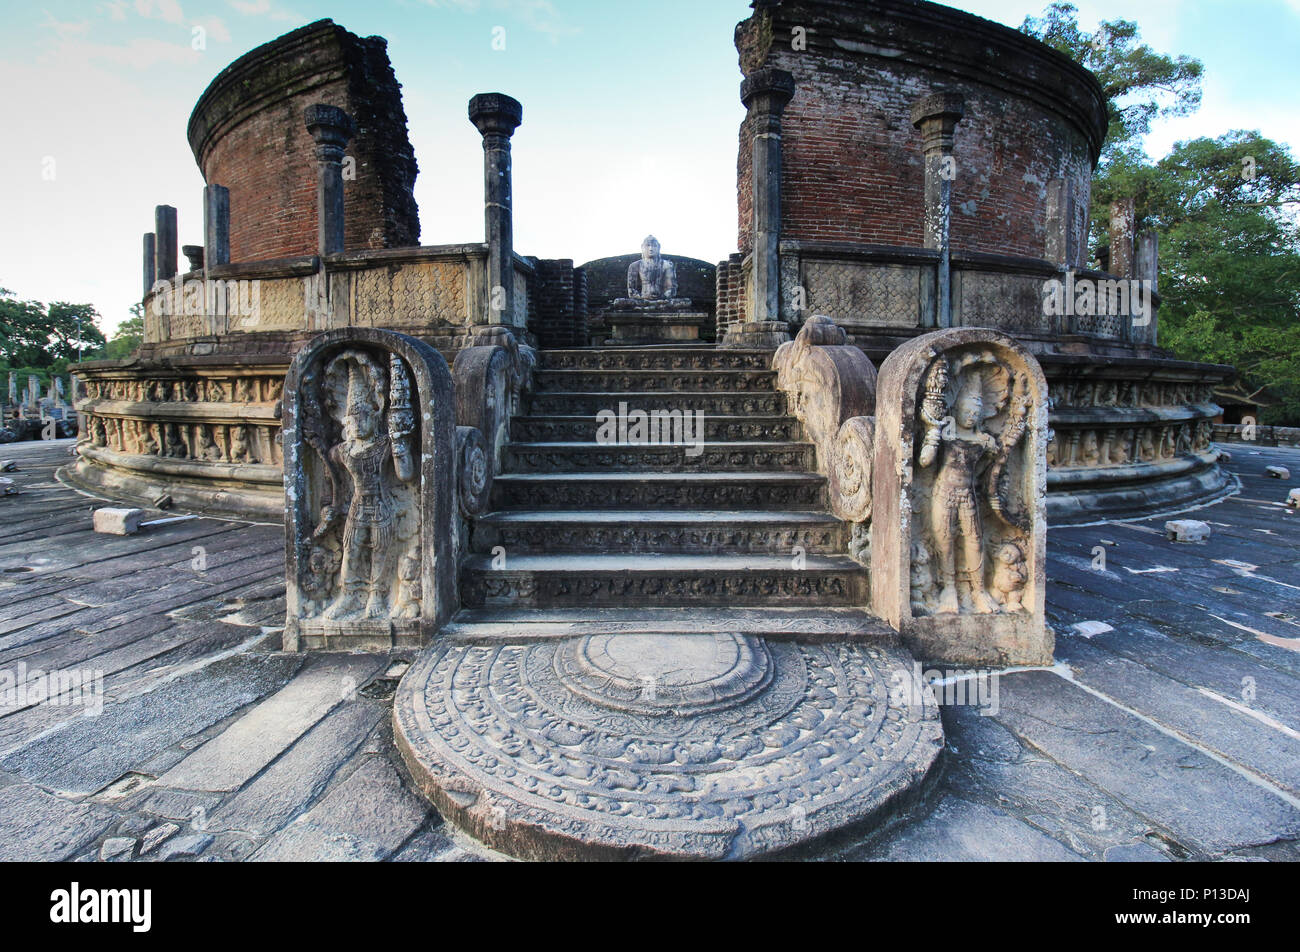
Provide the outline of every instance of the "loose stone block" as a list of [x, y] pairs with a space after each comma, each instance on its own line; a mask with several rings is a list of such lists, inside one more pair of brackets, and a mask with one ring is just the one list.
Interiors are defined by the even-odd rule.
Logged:
[[1288, 468], [1281, 466], [1270, 466], [1265, 469], [1265, 474], [1271, 478], [1283, 480], [1288, 480], [1292, 477]]
[[876, 435], [873, 468], [871, 560], [874, 611], [900, 631], [915, 654], [927, 660], [990, 665], [1051, 664], [1055, 640], [1045, 622], [1046, 467], [1048, 391], [1043, 372], [1032, 355], [1013, 339], [987, 329], [961, 328], [924, 335], [898, 348], [883, 364], [878, 378]]
[[99, 854], [100, 861], [124, 861], [130, 859], [138, 842], [134, 837], [114, 837], [108, 839], [102, 844]]
[[1164, 525], [1168, 540], [1185, 543], [1198, 543], [1208, 540], [1211, 534], [1211, 528], [1207, 523], [1193, 520], [1179, 520], [1168, 522]]
[[176, 823], [165, 823], [154, 828], [144, 835], [141, 841], [139, 852], [141, 856], [147, 854], [156, 848], [170, 837], [179, 832], [180, 828]]
[[0, 495], [16, 495], [19, 491], [16, 484], [13, 480], [6, 477], [0, 477]]
[[121, 535], [131, 535], [137, 532], [145, 513], [140, 509], [102, 508], [94, 511], [93, 515], [94, 531], [98, 533]]
[[318, 336], [297, 355], [284, 384], [284, 423], [287, 607], [284, 647], [288, 652], [306, 649], [380, 649], [427, 644], [455, 610], [456, 438], [451, 374], [444, 358], [428, 344], [402, 334], [367, 328], [347, 328]]
[[1288, 505], [1293, 508], [1300, 509], [1300, 488], [1290, 490], [1287, 502]]

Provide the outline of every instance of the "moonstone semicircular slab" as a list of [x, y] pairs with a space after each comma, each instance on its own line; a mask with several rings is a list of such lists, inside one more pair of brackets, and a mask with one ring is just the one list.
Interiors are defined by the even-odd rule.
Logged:
[[909, 804], [932, 768], [942, 748], [942, 728], [929, 690], [897, 690], [915, 675], [911, 655], [896, 647], [861, 643], [803, 644], [724, 632], [695, 635], [600, 635], [523, 644], [445, 642], [429, 649], [404, 677], [395, 700], [395, 738], [414, 781], [448, 820], [494, 849], [527, 859], [747, 859], [788, 850], [846, 828], [864, 829]]

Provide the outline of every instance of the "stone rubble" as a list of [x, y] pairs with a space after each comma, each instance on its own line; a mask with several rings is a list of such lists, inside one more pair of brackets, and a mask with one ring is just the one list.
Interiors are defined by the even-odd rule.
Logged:
[[1184, 543], [1196, 543], [1203, 542], [1209, 539], [1212, 531], [1210, 526], [1205, 522], [1193, 520], [1177, 520], [1165, 523], [1166, 537], [1172, 541]]
[[94, 511], [93, 516], [94, 531], [98, 533], [126, 536], [135, 534], [139, 530], [141, 522], [145, 514], [144, 510], [137, 509], [102, 508]]

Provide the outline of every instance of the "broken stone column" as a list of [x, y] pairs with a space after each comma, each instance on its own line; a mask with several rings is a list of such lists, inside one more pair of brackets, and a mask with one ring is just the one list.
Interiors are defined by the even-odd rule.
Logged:
[[456, 610], [457, 465], [459, 461], [451, 374], [443, 357], [428, 344], [402, 334], [357, 326], [315, 336], [297, 355], [286, 378], [282, 419], [285, 479], [287, 616], [283, 642], [285, 650], [377, 650], [426, 645]]
[[195, 245], [186, 245], [182, 247], [182, 253], [187, 260], [189, 272], [194, 273], [203, 271], [204, 267], [204, 247]]
[[522, 121], [522, 105], [516, 100], [499, 92], [475, 95], [469, 102], [469, 118], [482, 135], [484, 154], [485, 241], [488, 245], [488, 271], [487, 278], [488, 302], [487, 324], [515, 325], [514, 303], [514, 268], [512, 204], [511, 138]]
[[1052, 664], [1054, 641], [1045, 621], [1046, 455], [1048, 432], [1048, 389], [1036, 359], [1015, 340], [991, 330], [964, 328], [937, 331], [915, 339], [894, 351], [883, 364], [878, 377], [876, 437], [872, 474], [871, 578], [873, 610], [901, 632], [911, 651], [924, 660], [999, 667]]
[[779, 249], [781, 208], [782, 144], [781, 116], [796, 92], [793, 74], [774, 68], [762, 68], [748, 75], [742, 83], [741, 98], [749, 112], [752, 140], [752, 216], [753, 242], [750, 284], [752, 308], [745, 321], [729, 328], [722, 342], [722, 347], [774, 349], [790, 340], [788, 324], [780, 319], [781, 290]]
[[156, 282], [156, 238], [154, 233], [144, 233], [143, 238], [143, 289], [142, 298], [148, 295]]
[[203, 192], [204, 214], [205, 264], [208, 269], [230, 264], [230, 237], [229, 190], [222, 185], [206, 185]]
[[177, 275], [178, 265], [177, 211], [173, 206], [160, 205], [155, 208], [155, 220], [156, 260], [155, 279], [169, 281]]
[[19, 402], [18, 397], [18, 373], [11, 371], [8, 376], [8, 402], [10, 406], [17, 406]]
[[913, 124], [922, 134], [925, 160], [924, 215], [924, 247], [940, 251], [936, 285], [936, 326], [949, 328], [952, 324], [950, 227], [951, 221], [952, 187], [958, 171], [954, 154], [954, 137], [956, 126], [964, 116], [964, 97], [952, 92], [940, 92], [923, 97], [914, 104], [911, 116]]
[[1130, 197], [1115, 200], [1110, 207], [1109, 238], [1109, 272], [1117, 277], [1126, 278], [1134, 278], [1135, 222], [1135, 209], [1134, 200]]
[[135, 534], [139, 530], [141, 522], [145, 514], [142, 509], [102, 508], [93, 511], [93, 530], [97, 533], [127, 536]]
[[345, 234], [344, 185], [342, 173], [342, 162], [347, 144], [356, 133], [356, 127], [350, 116], [338, 107], [315, 103], [304, 110], [305, 124], [315, 143], [315, 157], [317, 161], [317, 195], [318, 251], [323, 256], [345, 251]]

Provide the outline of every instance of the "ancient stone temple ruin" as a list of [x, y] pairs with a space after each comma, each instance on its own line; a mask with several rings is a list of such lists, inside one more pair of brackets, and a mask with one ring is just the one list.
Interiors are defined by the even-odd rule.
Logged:
[[417, 169], [385, 44], [320, 20], [249, 53], [223, 71], [196, 104], [188, 135], [205, 180], [205, 241], [179, 273], [175, 209], [163, 204], [143, 245], [146, 342], [133, 360], [82, 364], [84, 430], [68, 480], [102, 496], [286, 523], [286, 650], [392, 650], [412, 658], [394, 700], [395, 741], [412, 780], [449, 820], [491, 846], [521, 857], [743, 858], [773, 854], [880, 821], [920, 796], [944, 740], [930, 691], [897, 689], [916, 659], [991, 666], [1051, 664], [1054, 643], [1043, 614], [1047, 526], [1205, 502], [1229, 491], [1210, 442], [1213, 388], [1230, 369], [1175, 361], [1159, 350], [1155, 235], [1133, 234], [1131, 202], [1115, 205], [1107, 272], [1085, 260], [1090, 180], [1107, 127], [1104, 94], [1093, 76], [1030, 37], [963, 13], [916, 0], [761, 0], [735, 33], [746, 116], [739, 133], [739, 251], [717, 265], [663, 255], [659, 241], [584, 265], [522, 256], [513, 249], [511, 139], [526, 110], [502, 92], [474, 96], [467, 114], [484, 139], [485, 235], [465, 243], [423, 246], [412, 190]]

